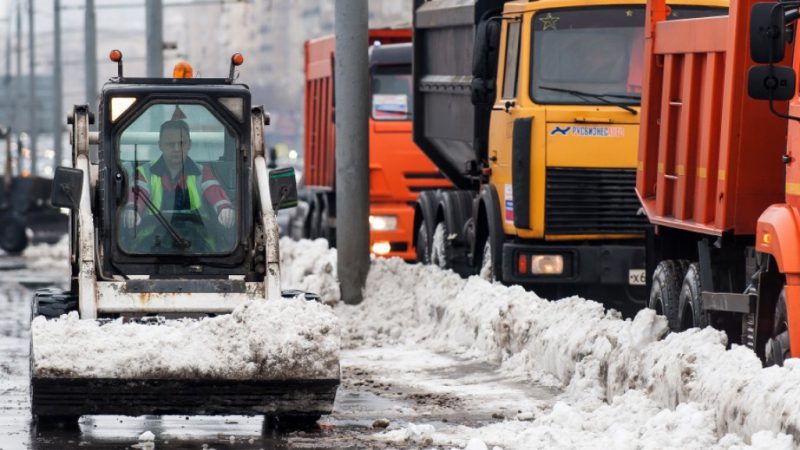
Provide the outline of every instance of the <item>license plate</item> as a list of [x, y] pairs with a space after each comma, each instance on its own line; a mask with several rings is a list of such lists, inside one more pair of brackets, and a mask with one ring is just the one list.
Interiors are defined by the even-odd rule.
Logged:
[[629, 285], [642, 286], [646, 286], [646, 271], [643, 269], [630, 269], [629, 272]]

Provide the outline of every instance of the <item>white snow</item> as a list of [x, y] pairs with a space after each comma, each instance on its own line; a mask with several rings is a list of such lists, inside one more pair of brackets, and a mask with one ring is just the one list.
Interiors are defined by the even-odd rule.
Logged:
[[138, 439], [140, 442], [147, 441], [153, 441], [155, 440], [155, 436], [152, 432], [148, 430], [141, 434]]
[[284, 237], [281, 241], [281, 274], [283, 287], [301, 290], [318, 294], [323, 302], [327, 304], [335, 304], [341, 299], [337, 277], [337, 254], [335, 249], [329, 249], [327, 241], [323, 239], [295, 241]]
[[100, 325], [97, 321], [80, 320], [75, 312], [54, 320], [37, 317], [31, 324], [34, 346], [34, 374], [39, 377], [90, 377], [152, 379], [286, 379], [297, 378], [316, 379], [339, 378], [339, 363], [340, 333], [337, 319], [328, 306], [296, 298], [276, 301], [253, 301], [238, 308], [231, 314], [197, 320], [169, 320], [157, 325], [116, 321]]
[[[436, 351], [501, 363], [507, 372], [528, 376], [532, 383], [561, 385], [565, 392], [553, 409], [520, 414], [520, 418], [476, 429], [450, 427], [434, 431], [417, 426], [391, 430], [376, 435], [376, 439], [465, 447], [471, 438], [508, 448], [792, 448], [800, 438], [800, 362], [790, 361], [782, 368], [763, 368], [754, 353], [738, 346], [726, 351], [724, 334], [709, 328], [667, 335], [666, 321], [651, 310], [641, 311], [634, 320], [625, 320], [595, 302], [575, 297], [556, 301], [546, 301], [520, 288], [491, 284], [476, 277], [466, 280], [435, 267], [407, 264], [400, 260], [373, 259], [362, 306], [336, 306], [342, 321], [346, 346], [381, 346], [395, 343], [421, 345]], [[317, 260], [335, 267], [335, 254], [318, 243], [281, 241], [287, 266], [300, 254], [305, 272]], [[325, 286], [334, 284], [335, 271], [324, 272]]]

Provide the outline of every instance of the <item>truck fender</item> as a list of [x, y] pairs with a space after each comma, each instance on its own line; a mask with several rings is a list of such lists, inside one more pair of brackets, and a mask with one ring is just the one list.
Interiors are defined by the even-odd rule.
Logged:
[[[477, 232], [472, 251], [473, 259], [472, 263], [476, 266], [482, 262], [478, 260], [478, 255], [482, 252], [483, 248], [477, 248], [484, 238], [491, 239], [492, 248], [495, 249], [494, 264], [498, 271], [502, 268], [501, 260], [503, 237], [504, 234], [498, 193], [494, 185], [485, 185], [481, 190], [477, 212], [476, 221]], [[498, 272], [498, 279], [500, 279]]]
[[455, 234], [453, 241], [456, 244], [466, 244], [465, 235], [465, 226], [472, 215], [472, 192], [460, 190], [442, 191], [439, 211], [451, 235]]
[[800, 357], [800, 214], [795, 207], [785, 204], [775, 204], [766, 209], [758, 219], [756, 233], [756, 250], [770, 255], [776, 260], [779, 271], [785, 275], [786, 279], [785, 292], [791, 357]]

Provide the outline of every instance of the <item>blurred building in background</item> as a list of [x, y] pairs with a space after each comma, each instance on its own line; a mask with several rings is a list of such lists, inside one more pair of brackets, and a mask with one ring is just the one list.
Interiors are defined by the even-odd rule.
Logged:
[[[245, 63], [241, 70], [240, 80], [252, 87], [255, 104], [264, 104], [272, 117], [272, 124], [268, 130], [268, 143], [288, 152], [295, 148], [302, 156], [303, 108], [303, 45], [306, 40], [331, 34], [334, 30], [334, 0], [253, 0], [246, 3], [230, 3], [198, 6], [182, 17], [184, 23], [170, 30], [165, 27], [165, 41], [177, 41], [179, 54], [189, 60], [201, 76], [217, 76], [226, 74], [229, 57], [237, 51], [245, 55]], [[411, 2], [395, 0], [369, 0], [371, 27], [408, 27], [411, 22]], [[172, 62], [166, 58], [164, 67], [171, 67]], [[165, 12], [165, 24], [169, 20]]]

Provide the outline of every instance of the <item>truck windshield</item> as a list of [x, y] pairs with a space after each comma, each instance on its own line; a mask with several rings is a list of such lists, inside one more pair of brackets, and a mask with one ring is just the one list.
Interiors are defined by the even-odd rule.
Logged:
[[[543, 10], [533, 17], [532, 67], [531, 92], [534, 101], [539, 104], [608, 104], [608, 99], [617, 104], [639, 105], [642, 86], [645, 7], [640, 6], [616, 6]], [[726, 8], [672, 6], [669, 19], [684, 19], [726, 14]], [[576, 96], [575, 92], [584, 93]]]
[[238, 223], [236, 137], [206, 106], [199, 104], [158, 103], [152, 105], [124, 128], [117, 138], [118, 160], [127, 178], [117, 212], [117, 225], [119, 245], [123, 251], [133, 254], [227, 254], [233, 251], [237, 240]]
[[412, 97], [411, 92], [412, 82], [411, 69], [410, 65], [399, 65], [397, 66], [384, 66], [374, 69], [372, 77], [372, 116], [374, 120], [410, 120], [412, 108]]

